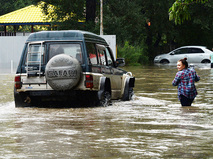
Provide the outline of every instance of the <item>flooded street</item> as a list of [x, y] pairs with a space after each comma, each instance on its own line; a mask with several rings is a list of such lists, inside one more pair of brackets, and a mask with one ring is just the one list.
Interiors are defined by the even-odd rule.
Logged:
[[121, 159], [156, 158], [213, 158], [213, 74], [213, 70], [209, 69], [209, 65], [195, 66], [198, 75], [202, 78], [196, 85], [198, 91], [198, 95], [191, 107], [181, 107], [177, 97], [177, 88], [171, 85], [177, 71], [176, 66], [150, 66], [128, 67], [124, 69], [132, 72], [136, 78], [135, 92], [134, 99], [126, 102], [118, 101], [113, 101], [112, 106], [106, 107], [57, 109], [37, 108], [15, 108], [13, 97], [13, 85], [14, 75], [0, 74], [0, 142], [0, 159], [17, 159], [42, 158], [46, 159], [59, 158], [87, 159], [89, 158], [106, 159], [123, 158]]

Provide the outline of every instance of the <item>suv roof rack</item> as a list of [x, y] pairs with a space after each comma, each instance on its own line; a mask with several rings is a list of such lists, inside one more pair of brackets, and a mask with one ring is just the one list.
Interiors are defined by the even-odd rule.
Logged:
[[27, 42], [38, 41], [61, 41], [74, 40], [78, 41], [80, 40], [95, 41], [101, 44], [108, 45], [105, 40], [101, 37], [93, 33], [85, 31], [73, 30], [65, 30], [63, 31], [42, 31], [30, 34], [29, 39], [28, 37]]

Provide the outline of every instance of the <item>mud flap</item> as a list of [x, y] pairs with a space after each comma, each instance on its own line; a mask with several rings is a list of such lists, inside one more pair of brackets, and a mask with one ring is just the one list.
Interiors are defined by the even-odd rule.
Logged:
[[14, 89], [14, 95], [15, 107], [27, 107], [31, 106], [31, 99], [27, 95], [22, 93], [22, 94], [17, 92], [15, 88]]
[[102, 77], [100, 83], [100, 90], [98, 92], [98, 100], [101, 100], [104, 92], [105, 90], [105, 85], [106, 77]]

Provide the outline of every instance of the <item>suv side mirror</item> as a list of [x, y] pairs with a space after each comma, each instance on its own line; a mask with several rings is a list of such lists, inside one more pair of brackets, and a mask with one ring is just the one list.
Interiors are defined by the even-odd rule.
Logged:
[[123, 58], [117, 58], [116, 61], [117, 66], [122, 66], [120, 67], [125, 66], [125, 59]]

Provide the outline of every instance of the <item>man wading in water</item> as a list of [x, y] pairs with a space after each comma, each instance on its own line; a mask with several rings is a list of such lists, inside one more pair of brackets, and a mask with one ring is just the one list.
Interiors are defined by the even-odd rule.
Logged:
[[182, 59], [177, 62], [177, 66], [178, 72], [177, 72], [175, 77], [172, 83], [173, 86], [178, 86], [178, 97], [182, 106], [191, 106], [192, 103], [197, 94], [197, 91], [195, 86], [195, 82], [199, 81], [200, 79], [201, 78], [197, 75], [195, 70], [193, 69], [188, 68], [188, 65], [187, 58], [183, 58], [185, 59]]

